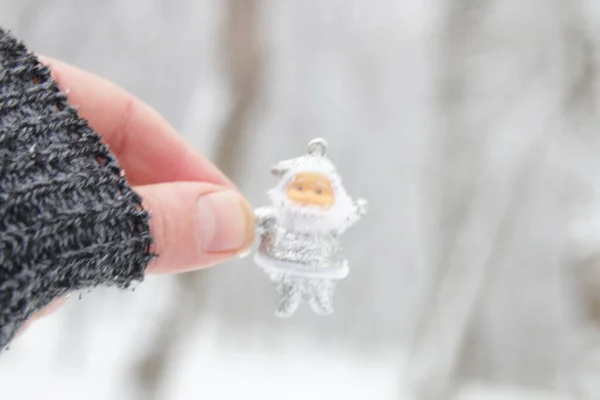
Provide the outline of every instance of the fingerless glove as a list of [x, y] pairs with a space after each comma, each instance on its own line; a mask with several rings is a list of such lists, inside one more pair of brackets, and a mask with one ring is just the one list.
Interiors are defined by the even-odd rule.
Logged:
[[27, 319], [59, 296], [72, 292], [104, 286], [126, 288], [133, 282], [142, 280], [147, 266], [153, 257], [150, 249], [152, 242], [149, 226], [149, 214], [141, 207], [141, 199], [131, 189], [117, 162], [99, 136], [67, 101], [67, 97], [59, 88], [50, 73], [24, 45], [0, 28], [0, 351], [4, 349]]

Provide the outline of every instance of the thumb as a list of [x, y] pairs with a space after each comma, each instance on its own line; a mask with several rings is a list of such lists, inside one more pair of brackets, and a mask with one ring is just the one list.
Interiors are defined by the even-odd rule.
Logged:
[[147, 267], [149, 273], [175, 273], [210, 266], [226, 260], [246, 251], [251, 245], [254, 239], [254, 218], [252, 209], [246, 200], [236, 191], [208, 183], [192, 182], [174, 182], [135, 187], [134, 189], [142, 198], [143, 207], [151, 213], [150, 225], [154, 243], [152, 251], [159, 256]]

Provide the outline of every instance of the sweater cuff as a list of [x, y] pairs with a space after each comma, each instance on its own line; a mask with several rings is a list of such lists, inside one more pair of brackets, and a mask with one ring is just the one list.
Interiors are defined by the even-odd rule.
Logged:
[[152, 244], [148, 212], [143, 210], [140, 197], [132, 190], [116, 160], [99, 136], [67, 101], [67, 96], [61, 92], [50, 73], [25, 46], [0, 28], [0, 351], [8, 344], [26, 320], [57, 297], [73, 291], [87, 290], [102, 286], [129, 287], [132, 282], [143, 280], [145, 269], [154, 256], [150, 249]]

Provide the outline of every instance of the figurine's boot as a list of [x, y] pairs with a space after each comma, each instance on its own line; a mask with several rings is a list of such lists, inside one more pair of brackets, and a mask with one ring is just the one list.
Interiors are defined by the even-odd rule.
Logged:
[[334, 311], [333, 302], [334, 286], [333, 282], [329, 280], [318, 280], [313, 283], [312, 297], [311, 295], [309, 302], [312, 309], [316, 314], [321, 315], [331, 315]]
[[301, 294], [297, 287], [289, 283], [280, 282], [277, 286], [277, 293], [278, 297], [276, 309], [276, 316], [282, 318], [286, 318], [291, 316], [297, 310], [301, 300]]

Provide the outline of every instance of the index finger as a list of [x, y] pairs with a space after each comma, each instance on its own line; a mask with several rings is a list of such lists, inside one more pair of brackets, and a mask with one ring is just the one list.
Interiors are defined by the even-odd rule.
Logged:
[[40, 61], [49, 67], [53, 77], [63, 91], [67, 93], [69, 103], [77, 107], [80, 116], [88, 121], [92, 129], [99, 133], [116, 157], [131, 183], [135, 185], [142, 185], [178, 181], [201, 181], [229, 187], [234, 186], [222, 172], [188, 145], [169, 123], [148, 105], [114, 84], [91, 73], [51, 58], [40, 56]]

